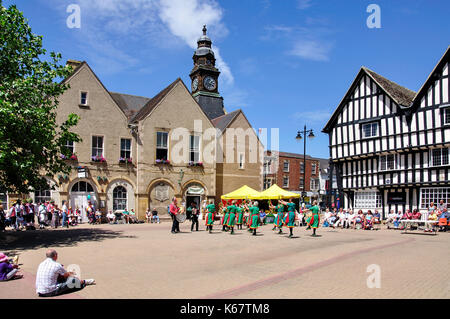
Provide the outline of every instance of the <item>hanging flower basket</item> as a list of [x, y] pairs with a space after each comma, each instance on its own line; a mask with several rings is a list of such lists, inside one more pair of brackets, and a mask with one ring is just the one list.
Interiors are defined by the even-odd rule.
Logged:
[[64, 160], [67, 160], [68, 159], [67, 156], [63, 155], [65, 154], [60, 154], [60, 158]]
[[78, 161], [78, 159], [76, 155], [74, 154], [72, 154], [70, 158], [70, 160], [74, 161]]

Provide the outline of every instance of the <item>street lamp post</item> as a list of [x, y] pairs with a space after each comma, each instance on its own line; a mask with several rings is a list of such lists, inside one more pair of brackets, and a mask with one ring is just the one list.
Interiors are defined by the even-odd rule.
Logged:
[[314, 138], [315, 136], [312, 129], [307, 130], [306, 124], [303, 131], [298, 131], [296, 138], [296, 139], [299, 143], [303, 138], [304, 142], [304, 147], [303, 168], [304, 166], [303, 175], [303, 182], [302, 199], [303, 203], [305, 201], [306, 193], [306, 136], [310, 139]]

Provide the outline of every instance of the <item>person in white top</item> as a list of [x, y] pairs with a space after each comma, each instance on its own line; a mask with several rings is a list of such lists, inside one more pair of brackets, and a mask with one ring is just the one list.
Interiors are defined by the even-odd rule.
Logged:
[[95, 283], [94, 279], [81, 280], [75, 276], [75, 273], [66, 271], [62, 265], [56, 262], [58, 257], [57, 251], [49, 249], [46, 254], [46, 258], [38, 267], [36, 278], [36, 292], [39, 297], [50, 297], [72, 292], [83, 289], [87, 285], [91, 285]]
[[47, 211], [45, 206], [42, 202], [39, 206], [38, 210], [39, 226], [40, 229], [45, 229], [46, 224], [47, 220]]

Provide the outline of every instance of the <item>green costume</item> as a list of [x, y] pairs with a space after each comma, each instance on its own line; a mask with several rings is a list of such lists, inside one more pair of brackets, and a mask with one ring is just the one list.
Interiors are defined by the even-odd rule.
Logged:
[[311, 207], [310, 210], [312, 214], [312, 216], [308, 218], [307, 223], [309, 227], [313, 228], [317, 228], [319, 227], [320, 219], [319, 208], [317, 205]]
[[208, 226], [212, 226], [214, 222], [214, 218], [215, 206], [214, 204], [210, 204], [206, 206], [206, 210], [208, 211], [206, 218], [206, 225]]
[[274, 226], [279, 227], [277, 228], [282, 228], [283, 226], [284, 209], [284, 205], [280, 204], [279, 203], [276, 207], [277, 213], [277, 217], [276, 222]]
[[244, 209], [240, 207], [237, 207], [237, 225], [242, 225], [243, 223]]
[[227, 208], [228, 218], [228, 219], [229, 220], [225, 221], [225, 225], [226, 225], [229, 227], [234, 227], [236, 223], [236, 211], [237, 207], [234, 205], [232, 205]]
[[254, 230], [258, 228], [259, 224], [259, 211], [258, 207], [254, 206], [250, 208], [250, 214], [251, 222], [250, 229], [252, 229]]
[[295, 227], [295, 219], [296, 215], [295, 208], [295, 204], [293, 203], [287, 203], [288, 211], [284, 220], [284, 224], [289, 228], [291, 228]]

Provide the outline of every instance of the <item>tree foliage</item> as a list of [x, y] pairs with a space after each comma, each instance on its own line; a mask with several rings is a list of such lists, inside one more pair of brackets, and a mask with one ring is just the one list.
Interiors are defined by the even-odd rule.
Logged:
[[77, 125], [79, 119], [77, 115], [71, 113], [62, 125], [56, 122], [56, 112], [58, 104], [58, 97], [70, 86], [56, 80], [65, 78], [71, 74], [73, 68], [59, 64], [62, 56], [52, 51], [49, 55], [42, 45], [42, 36], [33, 34], [31, 28], [21, 12], [13, 5], [8, 8], [4, 8], [0, 0], [0, 185], [10, 192], [21, 193], [26, 193], [34, 189], [48, 189], [46, 176], [53, 176], [58, 173], [70, 173], [71, 167], [61, 158], [61, 154], [70, 157], [70, 151], [65, 147], [66, 141], [80, 142], [78, 135], [70, 131], [71, 127]]

